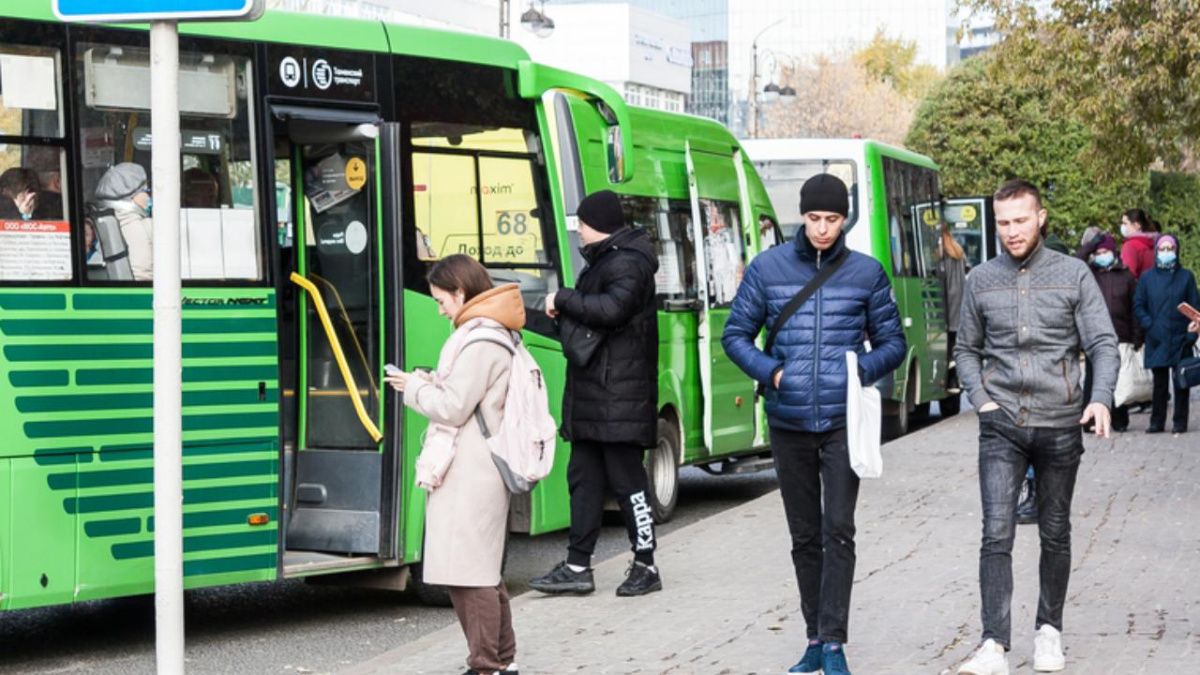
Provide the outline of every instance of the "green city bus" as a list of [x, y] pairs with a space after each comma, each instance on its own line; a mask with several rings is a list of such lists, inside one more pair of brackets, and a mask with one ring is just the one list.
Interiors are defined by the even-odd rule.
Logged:
[[893, 437], [907, 433], [910, 418], [927, 415], [934, 400], [944, 416], [958, 413], [960, 400], [948, 350], [945, 293], [938, 271], [938, 241], [943, 205], [936, 164], [927, 157], [872, 140], [854, 139], [764, 139], [743, 142], [776, 208], [783, 237], [791, 239], [802, 224], [798, 197], [801, 184], [815, 173], [828, 172], [841, 178], [849, 188], [851, 203], [846, 226], [847, 244], [853, 249], [875, 257], [889, 275], [907, 339], [909, 355], [891, 377], [877, 384], [884, 398], [885, 434]]
[[[571, 213], [583, 192], [609, 187], [625, 194], [632, 221], [656, 233], [660, 254], [662, 440], [647, 456], [657, 516], [670, 517], [680, 462], [731, 472], [764, 464], [763, 418], [750, 381], [729, 364], [718, 343], [730, 292], [759, 243], [757, 229], [740, 226], [772, 211], [764, 188], [729, 132], [714, 122], [627, 107], [610, 86], [532, 62], [516, 44], [478, 36], [374, 22], [270, 12], [255, 23], [185, 24], [180, 43], [182, 177], [184, 574], [186, 588], [335, 574], [343, 581], [398, 589], [419, 580], [425, 495], [412, 484], [425, 423], [381, 383], [384, 364], [432, 366], [451, 327], [438, 314], [424, 278], [431, 261], [459, 251], [480, 258], [497, 281], [518, 282], [530, 312], [525, 341], [546, 372], [556, 408], [566, 369], [553, 325], [540, 313], [546, 294], [571, 283], [579, 267]], [[153, 591], [152, 306], [150, 282], [132, 277], [119, 205], [95, 199], [96, 186], [117, 163], [150, 164], [149, 55], [146, 27], [68, 25], [55, 21], [45, 0], [9, 0], [0, 11], [0, 183], [35, 176], [39, 209], [26, 218], [0, 196], [0, 429], [0, 609], [16, 609]], [[528, 497], [512, 500], [511, 530], [536, 534], [567, 527], [566, 443], [559, 444], [554, 471]]]

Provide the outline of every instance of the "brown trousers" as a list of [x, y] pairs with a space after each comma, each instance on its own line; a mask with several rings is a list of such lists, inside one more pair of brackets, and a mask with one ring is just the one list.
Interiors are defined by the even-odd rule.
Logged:
[[468, 667], [485, 674], [504, 669], [514, 661], [516, 645], [508, 594], [505, 584], [502, 580], [496, 587], [448, 587], [453, 606], [468, 643], [469, 650]]

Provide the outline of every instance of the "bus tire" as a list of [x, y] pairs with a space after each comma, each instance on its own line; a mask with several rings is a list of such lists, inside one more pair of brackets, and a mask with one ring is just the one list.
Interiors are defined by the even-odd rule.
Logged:
[[646, 452], [645, 465], [648, 481], [648, 494], [653, 516], [656, 523], [667, 523], [672, 516], [678, 501], [679, 485], [679, 461], [681, 442], [678, 427], [665, 419], [659, 419], [657, 426], [658, 444]]
[[915, 400], [916, 389], [914, 385], [917, 369], [915, 362], [905, 385], [904, 400], [896, 402], [890, 407], [894, 410], [893, 414], [884, 415], [882, 429], [884, 438], [889, 440], [898, 438], [908, 433], [911, 417], [910, 413], [916, 409]]
[[412, 591], [420, 601], [425, 605], [441, 607], [449, 607], [452, 605], [448, 587], [444, 586], [425, 583], [423, 579], [423, 567], [421, 563], [414, 563], [411, 567], [411, 574], [410, 578]]

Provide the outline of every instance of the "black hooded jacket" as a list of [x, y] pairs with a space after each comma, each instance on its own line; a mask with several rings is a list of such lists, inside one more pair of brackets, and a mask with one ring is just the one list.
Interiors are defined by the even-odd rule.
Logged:
[[563, 315], [607, 335], [585, 368], [568, 364], [562, 416], [562, 434], [564, 439], [636, 444], [651, 448], [657, 441], [657, 384], [658, 334], [655, 279], [658, 263], [650, 236], [642, 229], [623, 229], [600, 242], [584, 247], [581, 252], [588, 264], [580, 274], [575, 289], [565, 288], [556, 293], [554, 306]]

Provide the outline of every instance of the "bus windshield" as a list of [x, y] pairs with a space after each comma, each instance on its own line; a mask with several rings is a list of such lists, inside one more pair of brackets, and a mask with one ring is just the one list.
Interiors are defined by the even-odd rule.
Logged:
[[819, 173], [830, 173], [840, 178], [846, 183], [850, 198], [849, 213], [844, 227], [848, 231], [856, 222], [858, 213], [857, 202], [858, 191], [856, 166], [854, 161], [847, 159], [813, 159], [809, 160], [775, 160], [756, 162], [756, 166], [775, 209], [779, 225], [786, 238], [791, 241], [803, 223], [799, 207], [799, 190], [807, 179]]

